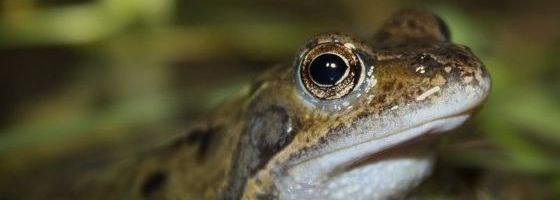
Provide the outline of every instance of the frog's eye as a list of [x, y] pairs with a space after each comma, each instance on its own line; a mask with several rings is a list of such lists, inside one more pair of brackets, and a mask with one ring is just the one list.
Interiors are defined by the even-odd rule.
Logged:
[[323, 54], [313, 59], [309, 65], [308, 73], [310, 78], [316, 85], [325, 86], [334, 86], [342, 80], [348, 75], [349, 71], [348, 61], [344, 58], [340, 56], [335, 54], [327, 53], [328, 54]]
[[337, 43], [326, 43], [315, 46], [304, 54], [299, 73], [303, 84], [308, 92], [317, 98], [322, 99], [335, 99], [343, 97], [351, 92], [357, 84], [362, 71], [362, 67], [358, 58], [353, 51], [353, 48]]

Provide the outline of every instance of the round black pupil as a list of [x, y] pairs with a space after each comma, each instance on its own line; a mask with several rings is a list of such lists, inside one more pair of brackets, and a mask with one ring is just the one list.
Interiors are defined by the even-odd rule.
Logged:
[[344, 75], [348, 69], [348, 67], [346, 63], [340, 56], [332, 54], [324, 54], [317, 57], [311, 62], [309, 70], [310, 77], [317, 83], [323, 85], [335, 85]]

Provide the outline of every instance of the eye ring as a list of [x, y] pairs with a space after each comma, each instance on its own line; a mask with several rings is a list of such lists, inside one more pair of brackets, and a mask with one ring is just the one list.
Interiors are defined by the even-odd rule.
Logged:
[[358, 56], [354, 53], [354, 49], [336, 42], [330, 42], [317, 45], [313, 47], [304, 54], [300, 69], [300, 78], [306, 90], [316, 98], [326, 100], [338, 99], [347, 95], [358, 85], [363, 69]]

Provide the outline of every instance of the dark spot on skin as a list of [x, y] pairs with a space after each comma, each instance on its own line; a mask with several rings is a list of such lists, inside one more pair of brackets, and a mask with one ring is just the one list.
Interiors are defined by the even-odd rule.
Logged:
[[162, 171], [156, 171], [152, 173], [147, 177], [147, 178], [142, 184], [141, 189], [141, 193], [143, 197], [149, 197], [164, 186], [167, 180], [168, 179], [167, 174]]
[[403, 89], [404, 86], [403, 85], [401, 82], [398, 82], [396, 85], [396, 89], [399, 90]]
[[[268, 109], [268, 110], [258, 114], [251, 120], [249, 124], [250, 128], [248, 130], [250, 137], [251, 144], [257, 148], [259, 153], [263, 155], [271, 155], [279, 150], [287, 143], [289, 138], [287, 133], [291, 122], [288, 115], [284, 109], [275, 105]], [[265, 163], [260, 163], [261, 165]]]
[[386, 95], [384, 94], [380, 94], [382, 95], [377, 96], [378, 101], [383, 102], [385, 101]]
[[359, 120], [364, 119], [372, 115], [371, 114], [370, 112], [363, 111], [356, 115], [356, 120]]
[[293, 140], [293, 129], [297, 128], [296, 124], [292, 124], [292, 120], [284, 107], [274, 105], [259, 109], [258, 104], [253, 106], [255, 112], [247, 114], [249, 119], [245, 127], [244, 133], [240, 137], [236, 152], [233, 158], [233, 165], [231, 175], [228, 181], [225, 191], [221, 194], [219, 199], [239, 199], [240, 196], [248, 177], [253, 175], [265, 166], [274, 155]]
[[470, 75], [470, 77], [474, 76], [474, 72], [466, 72], [461, 76], [465, 77], [469, 77]]
[[430, 55], [428, 54], [423, 54], [419, 55], [419, 58], [420, 62], [427, 62], [432, 59]]
[[471, 60], [472, 56], [468, 55], [466, 55], [463, 53], [457, 53], [455, 57], [455, 59], [463, 63], [467, 63]]
[[322, 137], [320, 138], [318, 143], [321, 144], [325, 144], [327, 142], [327, 138], [326, 137]]
[[393, 86], [394, 83], [388, 83], [384, 85], [383, 84], [382, 90], [385, 92], [387, 92], [391, 90]]
[[209, 148], [217, 133], [219, 129], [214, 127], [215, 128], [202, 128], [193, 130], [184, 137], [176, 140], [171, 144], [171, 150], [176, 150], [186, 145], [194, 145], [194, 144], [198, 145], [197, 158], [199, 161], [203, 160], [206, 156], [208, 152]]
[[414, 90], [413, 95], [411, 96], [408, 97], [411, 98], [416, 97], [420, 95], [425, 91], [428, 89], [424, 89], [426, 90]]
[[[346, 133], [345, 130], [347, 128], [345, 124], [341, 123], [342, 124], [339, 124], [335, 127], [330, 129], [328, 134], [326, 135], [325, 139], [328, 139], [330, 141], [335, 141], [330, 139], [335, 136], [339, 136]], [[326, 144], [326, 141], [325, 142]]]
[[[306, 146], [304, 147], [298, 152], [294, 154], [291, 154], [288, 159], [289, 160], [295, 160], [299, 159], [303, 155], [311, 149], [311, 147], [310, 146]], [[285, 167], [283, 170], [282, 168], [282, 173], [286, 175], [287, 175], [287, 172]]]
[[415, 20], [410, 20], [406, 21], [406, 24], [409, 28], [414, 29], [418, 27], [418, 25]]
[[306, 46], [306, 49], [310, 49], [312, 48], [318, 44], [318, 39], [314, 39], [310, 41], [306, 44], [305, 48]]

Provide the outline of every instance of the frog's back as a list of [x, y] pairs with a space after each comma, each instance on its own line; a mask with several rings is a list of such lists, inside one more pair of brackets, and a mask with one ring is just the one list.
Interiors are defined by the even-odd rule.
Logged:
[[78, 188], [78, 197], [82, 198], [84, 194], [94, 191], [91, 199], [216, 199], [223, 190], [230, 172], [232, 157], [241, 130], [237, 119], [238, 111], [229, 108], [238, 108], [238, 101], [224, 105], [225, 109], [220, 110], [211, 121], [206, 121], [196, 126], [177, 138], [173, 139], [161, 146], [136, 156], [131, 160], [123, 162], [104, 170], [101, 175], [93, 176]]

